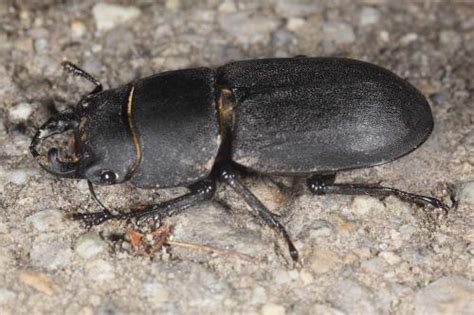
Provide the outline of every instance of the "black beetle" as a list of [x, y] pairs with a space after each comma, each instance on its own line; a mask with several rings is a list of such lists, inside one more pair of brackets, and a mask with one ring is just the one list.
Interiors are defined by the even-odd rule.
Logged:
[[[83, 220], [92, 226], [110, 219], [147, 218], [161, 218], [173, 215], [190, 206], [213, 196], [217, 178], [229, 185], [254, 209], [267, 225], [281, 233], [286, 240], [292, 259], [297, 262], [298, 254], [287, 232], [277, 219], [238, 179], [235, 171], [237, 166], [262, 174], [306, 177], [309, 190], [315, 194], [364, 194], [383, 197], [393, 195], [411, 202], [447, 209], [446, 205], [437, 199], [414, 194], [383, 186], [354, 184], [334, 184], [336, 171], [368, 167], [393, 161], [413, 151], [427, 139], [433, 129], [433, 119], [429, 105], [423, 95], [407, 82], [388, 70], [369, 63], [343, 58], [315, 58], [298, 57], [292, 58], [252, 60], [233, 62], [216, 69], [198, 68], [164, 72], [112, 89], [103, 91], [101, 83], [70, 62], [63, 63], [65, 69], [92, 82], [95, 86], [93, 91], [81, 99], [77, 106], [60, 113], [46, 122], [34, 136], [30, 148], [32, 154], [46, 171], [62, 177], [87, 179], [92, 196], [102, 208], [102, 212], [74, 214], [74, 218]], [[156, 188], [182, 186], [189, 187], [190, 193], [166, 202], [147, 206], [143, 211], [114, 214], [101, 204], [94, 193], [92, 184], [116, 184], [129, 180], [138, 187]], [[42, 157], [36, 148], [42, 140], [70, 129], [74, 129], [74, 143], [69, 160], [60, 160], [57, 148], [50, 148], [47, 159]]]

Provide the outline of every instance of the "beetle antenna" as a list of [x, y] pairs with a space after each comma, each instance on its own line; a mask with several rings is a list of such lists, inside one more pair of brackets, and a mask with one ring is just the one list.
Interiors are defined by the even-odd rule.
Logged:
[[108, 215], [111, 215], [111, 213], [109, 209], [103, 205], [103, 204], [98, 198], [95, 193], [92, 182], [89, 180], [87, 180], [89, 191], [93, 199], [96, 203], [103, 211], [105, 213]]
[[64, 70], [76, 76], [79, 76], [85, 79], [95, 85], [95, 88], [88, 94], [94, 94], [102, 91], [103, 87], [101, 83], [86, 71], [80, 68], [76, 65], [68, 61], [64, 61], [60, 64], [63, 66]]

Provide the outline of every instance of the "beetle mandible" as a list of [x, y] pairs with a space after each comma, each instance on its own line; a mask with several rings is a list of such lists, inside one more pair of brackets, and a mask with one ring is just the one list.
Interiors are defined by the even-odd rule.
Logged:
[[[173, 215], [201, 201], [211, 199], [218, 180], [228, 185], [257, 213], [264, 223], [284, 236], [293, 260], [298, 262], [298, 253], [285, 228], [279, 221], [239, 179], [236, 169], [240, 167], [262, 174], [305, 177], [310, 191], [315, 194], [363, 194], [381, 197], [392, 195], [413, 203], [448, 209], [447, 205], [435, 198], [405, 192], [394, 188], [372, 185], [335, 183], [335, 172], [378, 165], [398, 159], [420, 146], [429, 136], [433, 127], [433, 119], [429, 105], [424, 96], [407, 82], [388, 70], [370, 63], [350, 59], [295, 57], [238, 61], [213, 69], [205, 67], [164, 72], [104, 91], [100, 82], [72, 63], [63, 62], [65, 69], [90, 81], [96, 87], [81, 99], [77, 105], [54, 116], [41, 126], [32, 140], [30, 151], [46, 171], [60, 177], [87, 179], [92, 197], [103, 210], [95, 213], [76, 213], [73, 218], [85, 221], [89, 225], [96, 225], [111, 219], [162, 218]], [[189, 193], [163, 203], [146, 206], [143, 211], [114, 213], [103, 206], [94, 193], [93, 184], [111, 185], [130, 181], [138, 187], [159, 188], [182, 186], [189, 188]], [[37, 147], [45, 138], [74, 129], [74, 144], [69, 159], [59, 158], [58, 148], [50, 148], [47, 159], [38, 153]]]

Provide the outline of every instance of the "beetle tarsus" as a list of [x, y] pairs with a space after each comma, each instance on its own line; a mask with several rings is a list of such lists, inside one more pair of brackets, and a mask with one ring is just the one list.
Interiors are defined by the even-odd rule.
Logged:
[[291, 258], [296, 263], [298, 262], [299, 258], [298, 252], [284, 226], [276, 219], [276, 215], [269, 211], [257, 197], [246, 187], [238, 180], [235, 172], [231, 166], [226, 166], [221, 169], [220, 174], [221, 180], [230, 186], [234, 191], [238, 193], [251, 208], [256, 211], [264, 223], [282, 235], [286, 242], [288, 247]]
[[83, 221], [88, 228], [90, 228], [93, 226], [99, 225], [103, 223], [108, 220], [116, 218], [116, 216], [112, 214], [107, 210], [108, 211], [103, 210], [105, 211], [90, 213], [77, 213], [72, 215], [73, 220]]
[[76, 65], [68, 61], [64, 61], [60, 64], [63, 66], [64, 70], [74, 75], [79, 76], [94, 84], [95, 88], [88, 94], [94, 94], [102, 91], [103, 87], [101, 83], [91, 75], [87, 72]]
[[431, 197], [410, 193], [394, 188], [377, 185], [359, 184], [334, 184], [335, 178], [335, 174], [329, 175], [317, 175], [310, 177], [307, 181], [307, 186], [312, 193], [318, 195], [331, 194], [354, 195], [367, 195], [377, 197], [382, 197], [395, 196], [405, 201], [417, 204], [428, 205], [433, 207], [443, 209], [446, 213], [450, 207], [438, 199]]

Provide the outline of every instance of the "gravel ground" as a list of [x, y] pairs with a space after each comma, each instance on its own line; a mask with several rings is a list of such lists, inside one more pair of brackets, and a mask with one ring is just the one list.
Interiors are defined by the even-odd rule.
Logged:
[[[125, 0], [113, 2], [41, 0], [5, 0], [0, 3], [0, 119], [0, 314], [81, 314], [162, 313], [193, 314], [226, 313], [297, 314], [467, 314], [474, 309], [474, 232], [472, 225], [474, 202], [474, 79], [474, 3], [470, 1], [391, 1], [377, 0], [291, 1], [287, 0], [257, 1], [236, 0], [180, 1]], [[215, 200], [192, 208], [182, 215], [165, 220], [171, 227], [171, 240], [232, 251], [209, 253], [173, 245], [149, 255], [136, 245], [138, 234], [126, 231], [135, 226], [114, 222], [88, 230], [64, 214], [97, 210], [83, 181], [57, 179], [42, 172], [27, 152], [28, 143], [36, 127], [55, 111], [73, 104], [90, 89], [90, 84], [63, 74], [59, 64], [64, 58], [76, 62], [111, 87], [163, 70], [199, 66], [218, 66], [231, 60], [302, 55], [314, 56], [343, 56], [365, 60], [387, 67], [416, 85], [430, 100], [436, 124], [432, 137], [417, 151], [388, 165], [339, 174], [342, 182], [378, 182], [410, 191], [437, 196], [448, 202], [458, 201], [447, 216], [435, 210], [412, 206], [391, 197], [381, 201], [370, 197], [312, 196], [306, 192], [289, 197], [276, 190], [275, 179], [248, 178], [244, 180], [269, 208], [280, 214], [300, 251], [303, 266], [293, 269], [284, 244], [267, 228], [263, 228], [234, 193], [220, 186]], [[184, 191], [180, 189], [152, 191], [134, 189], [129, 184], [96, 189], [105, 204], [122, 207], [168, 199]], [[144, 230], [144, 241], [153, 243], [153, 234]], [[249, 262], [234, 252], [253, 256]]]

